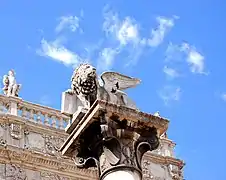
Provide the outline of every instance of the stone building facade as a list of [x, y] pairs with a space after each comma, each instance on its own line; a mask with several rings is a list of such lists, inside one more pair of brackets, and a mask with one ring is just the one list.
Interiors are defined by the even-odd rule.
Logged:
[[[87, 169], [80, 169], [75, 166], [72, 159], [62, 156], [59, 150], [68, 135], [64, 130], [71, 117], [61, 114], [61, 111], [48, 107], [28, 102], [20, 98], [10, 96], [0, 95], [0, 180], [89, 180], [98, 179], [98, 175], [95, 168]], [[158, 149], [152, 152], [147, 153], [143, 159], [143, 180], [171, 180], [175, 179], [179, 180], [183, 180], [182, 170], [184, 162], [174, 157], [173, 150], [176, 144], [165, 136], [161, 136], [160, 145]]]

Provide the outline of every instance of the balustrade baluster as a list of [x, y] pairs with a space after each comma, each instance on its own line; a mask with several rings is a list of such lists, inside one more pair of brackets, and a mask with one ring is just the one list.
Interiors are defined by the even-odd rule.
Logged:
[[59, 120], [59, 129], [64, 129], [64, 121], [62, 117], [60, 117]]
[[27, 118], [27, 111], [26, 107], [23, 107], [22, 110], [22, 117]]
[[34, 110], [32, 109], [30, 109], [29, 114], [29, 119], [32, 121], [34, 121]]
[[47, 113], [45, 113], [44, 116], [44, 125], [50, 126], [48, 125], [50, 125], [49, 122], [49, 118]]
[[37, 123], [41, 124], [42, 123], [41, 120], [41, 112], [39, 110], [37, 113]]
[[56, 124], [56, 116], [52, 116], [52, 122], [51, 126], [55, 128], [57, 127]]

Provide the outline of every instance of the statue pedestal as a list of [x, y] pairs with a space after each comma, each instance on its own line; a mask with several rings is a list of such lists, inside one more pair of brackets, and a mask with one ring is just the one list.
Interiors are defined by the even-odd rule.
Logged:
[[141, 161], [145, 152], [156, 149], [159, 144], [159, 136], [167, 130], [168, 126], [168, 120], [138, 111], [124, 106], [120, 106], [99, 100], [97, 100], [92, 106], [76, 124], [75, 123], [69, 136], [61, 148], [62, 154], [73, 158], [76, 165], [81, 168], [97, 167], [99, 172], [100, 180], [123, 179], [142, 180]]
[[82, 105], [81, 101], [77, 98], [76, 94], [72, 95], [67, 92], [63, 92], [62, 95], [61, 111], [61, 113], [68, 115], [72, 115], [78, 110], [79, 106], [83, 106]]

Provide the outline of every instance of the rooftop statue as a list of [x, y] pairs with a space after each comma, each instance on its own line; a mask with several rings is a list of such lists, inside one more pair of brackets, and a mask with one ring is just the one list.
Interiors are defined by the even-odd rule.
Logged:
[[124, 105], [132, 108], [136, 108], [135, 104], [127, 97], [126, 93], [122, 91], [128, 88], [134, 87], [140, 83], [140, 80], [135, 78], [129, 77], [116, 72], [105, 72], [100, 76], [103, 82], [103, 86], [99, 83], [97, 74], [95, 68], [89, 64], [82, 64], [77, 68], [75, 69], [71, 78], [71, 89], [70, 89], [66, 92], [72, 94], [76, 94], [78, 98], [82, 103], [85, 108], [89, 108], [93, 104], [96, 99], [99, 99], [107, 101], [116, 104], [120, 105]]
[[3, 85], [4, 85], [3, 89], [3, 93], [8, 96], [14, 96], [18, 97], [18, 94], [21, 87], [21, 84], [17, 84], [15, 76], [15, 74], [14, 70], [10, 70], [8, 73], [8, 75], [4, 75], [3, 78]]

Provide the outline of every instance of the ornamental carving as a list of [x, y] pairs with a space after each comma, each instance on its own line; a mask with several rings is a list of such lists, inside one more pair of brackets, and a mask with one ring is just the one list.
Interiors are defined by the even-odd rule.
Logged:
[[71, 180], [69, 178], [60, 176], [57, 174], [49, 172], [41, 172], [41, 180]]
[[10, 134], [12, 137], [12, 138], [16, 139], [20, 139], [22, 137], [21, 130], [22, 132], [21, 125], [20, 124], [12, 123], [10, 126]]
[[141, 161], [143, 154], [149, 150], [153, 150], [157, 148], [159, 144], [156, 128], [152, 127], [145, 129], [132, 129], [127, 126], [127, 120], [125, 119], [121, 121], [115, 116], [107, 117], [104, 111], [100, 111], [99, 117], [99, 121], [94, 122], [86, 128], [78, 141], [81, 144], [77, 148], [77, 153], [74, 160], [75, 163], [78, 167], [85, 168], [96, 166], [99, 170], [99, 174], [103, 177], [107, 169], [112, 169], [117, 166], [121, 166], [132, 167], [141, 175]]
[[6, 167], [6, 180], [27, 180], [27, 177], [25, 172], [20, 166], [13, 164], [7, 164]]
[[63, 137], [51, 136], [46, 135], [44, 136], [45, 142], [45, 149], [46, 153], [53, 155], [57, 154], [58, 153], [59, 155], [60, 148], [65, 140]]
[[144, 160], [142, 164], [142, 170], [143, 176], [143, 180], [149, 180], [154, 178], [153, 174], [151, 172], [148, 167], [149, 167], [150, 163], [148, 160]]
[[170, 164], [167, 166], [168, 170], [168, 171], [173, 180], [182, 180], [183, 178], [182, 173], [178, 166], [177, 166]]

